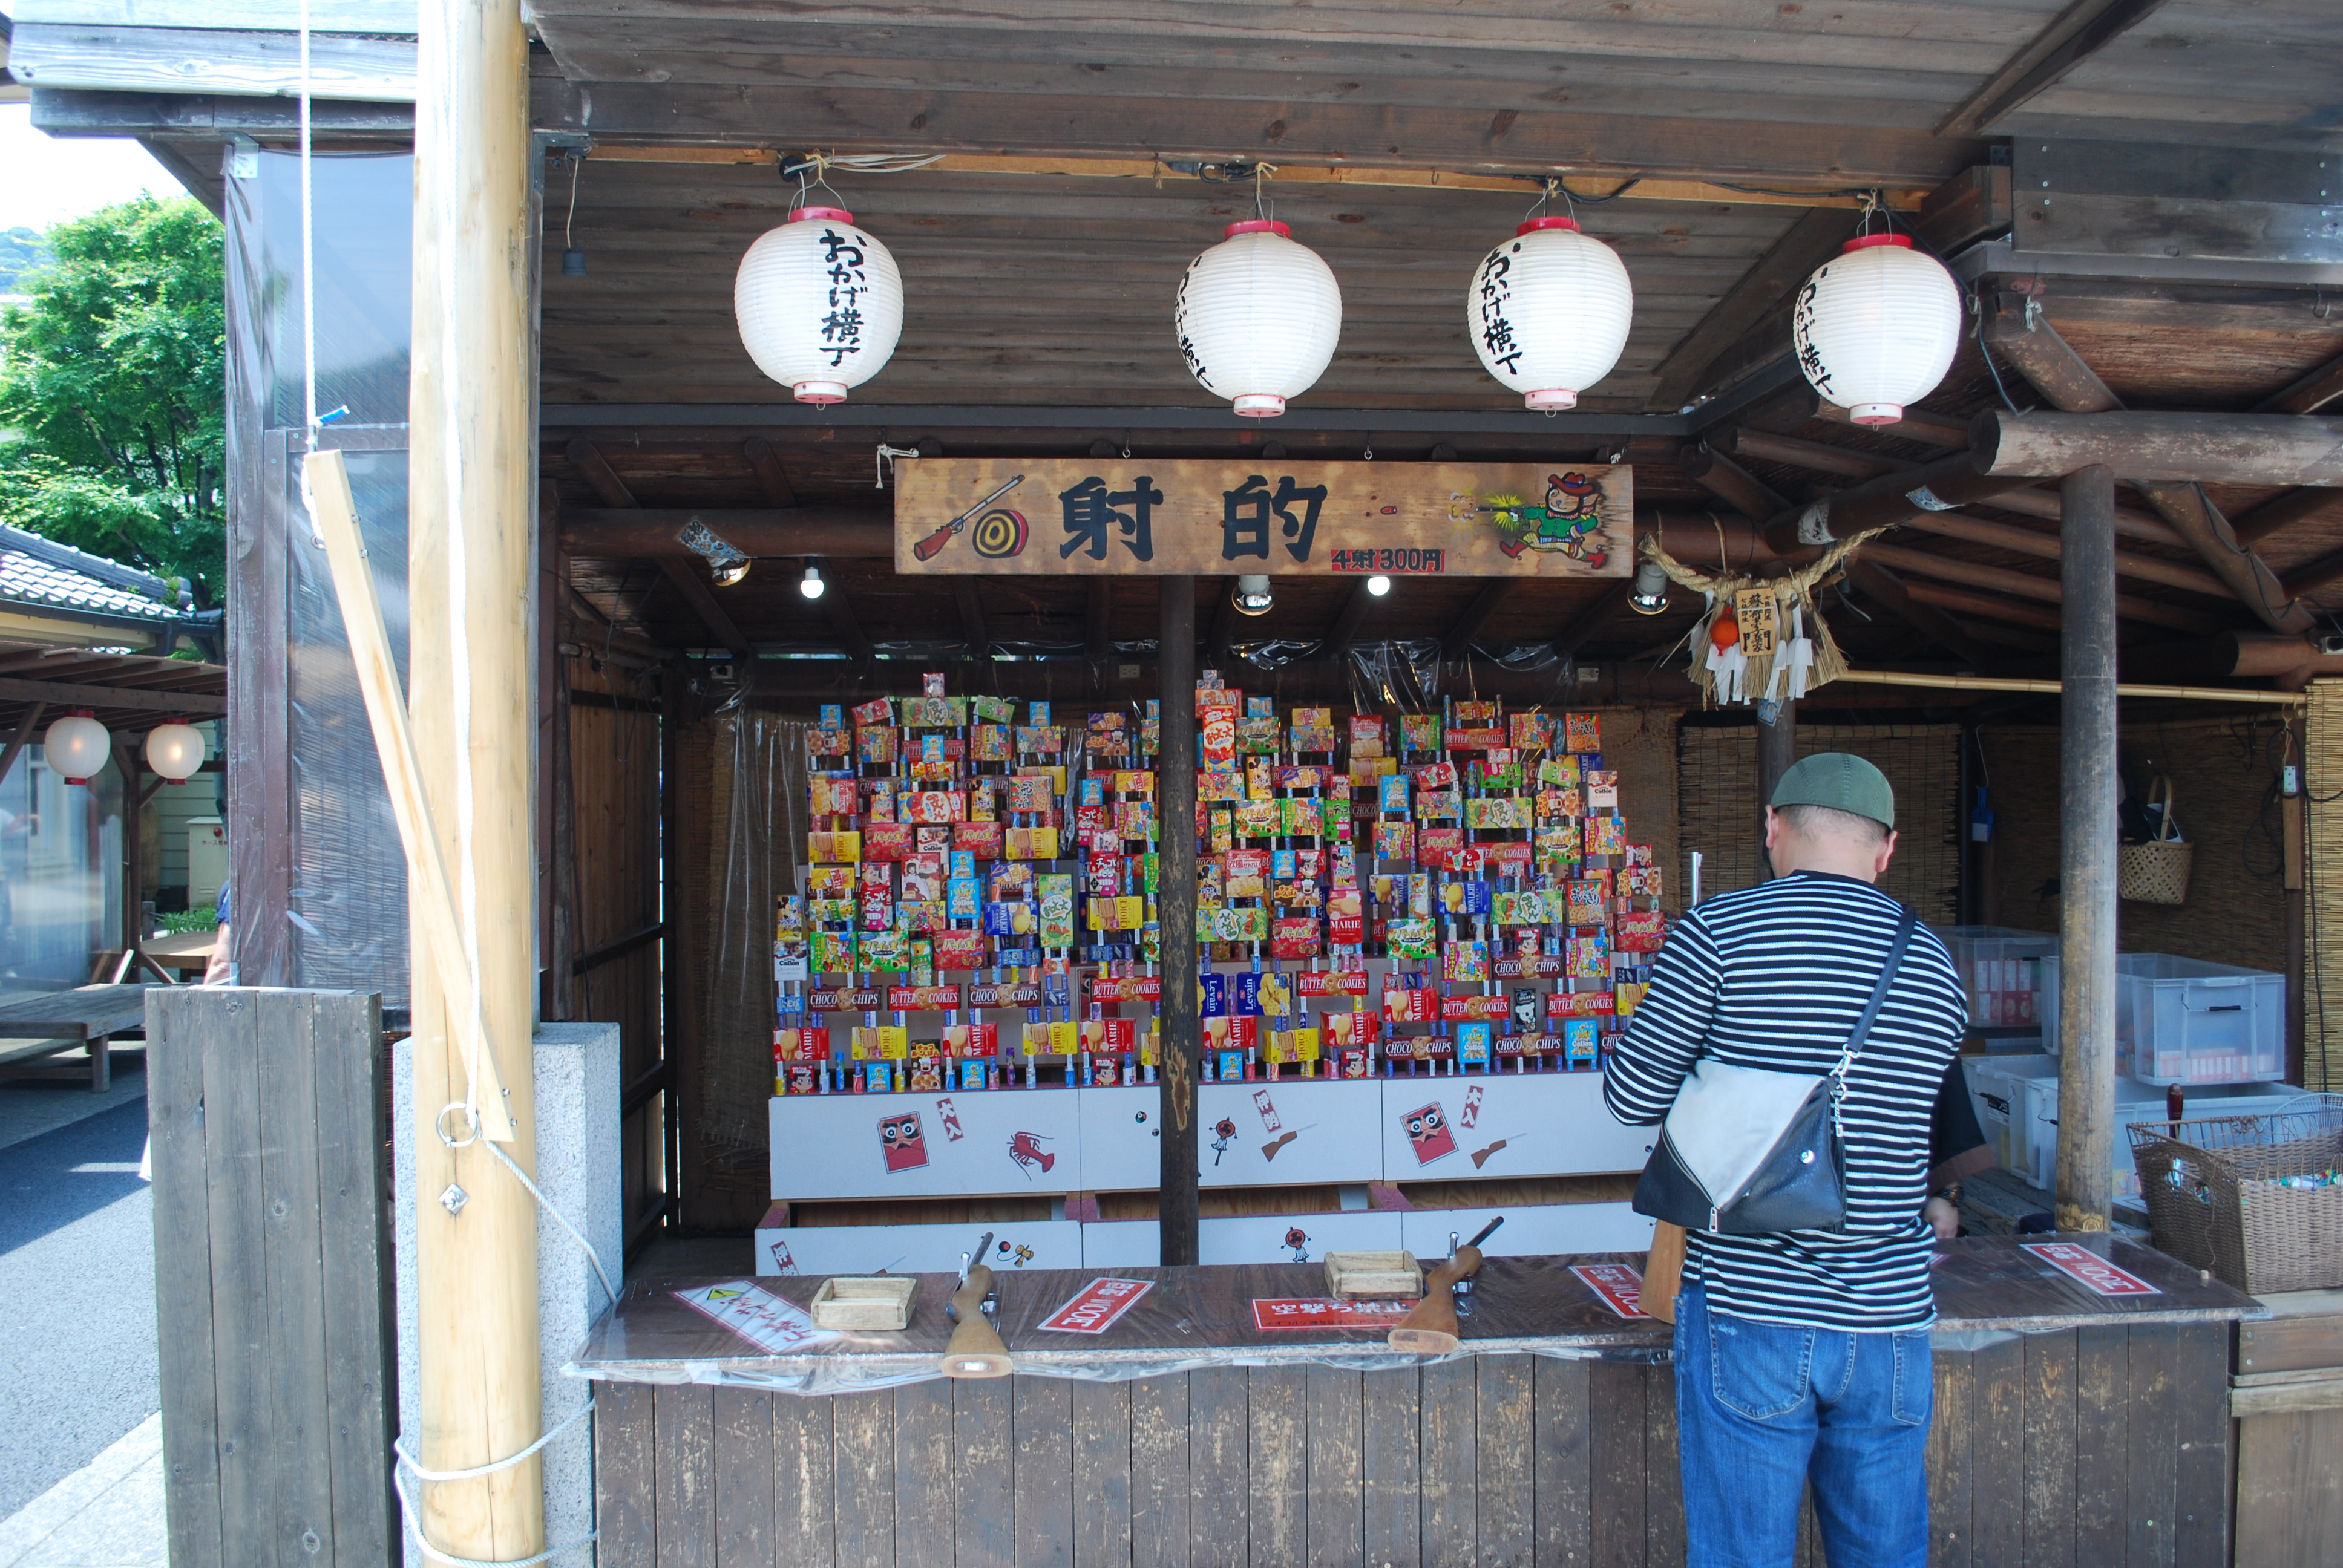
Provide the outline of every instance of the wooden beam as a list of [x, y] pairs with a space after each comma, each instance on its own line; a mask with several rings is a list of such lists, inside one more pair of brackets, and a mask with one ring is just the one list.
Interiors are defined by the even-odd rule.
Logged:
[[765, 495], [769, 507], [789, 509], [797, 505], [797, 498], [769, 442], [760, 437], [752, 437], [743, 443], [743, 454], [749, 464]]
[[[1965, 450], [1969, 443], [1970, 421], [1923, 409], [1906, 407], [1902, 417], [1890, 427], [1875, 427], [1877, 433], [1950, 450]], [[1854, 428], [1850, 409], [1815, 398], [1812, 418]]]
[[2022, 417], [1991, 408], [1979, 416], [1976, 452], [1983, 473], [2049, 477], [2103, 459], [2144, 490], [2148, 483], [2333, 486], [2343, 482], [2343, 418], [2247, 414], [2118, 411], [2081, 413], [2039, 411]]
[[4, 782], [17, 759], [28, 744], [47, 708], [46, 702], [35, 701], [29, 706], [7, 743], [5, 752], [0, 752], [0, 782]]
[[1442, 651], [1444, 658], [1469, 655], [1473, 643], [1493, 615], [1512, 593], [1521, 579], [1511, 578], [1497, 578], [1487, 580], [1443, 637]]
[[560, 515], [559, 536], [564, 554], [588, 559], [626, 559], [688, 554], [677, 537], [689, 522], [697, 518], [744, 553], [759, 558], [805, 557], [842, 559], [892, 559], [894, 553], [894, 527], [890, 512], [878, 508], [825, 507], [756, 508], [649, 508], [618, 506], [604, 508], [565, 508]]
[[2238, 544], [2228, 523], [2199, 484], [2142, 483], [2138, 487], [2150, 502], [2193, 546], [2243, 604], [2273, 630], [2300, 634], [2312, 630], [2318, 621], [2311, 607], [2292, 602], [2278, 575], [2257, 555]]
[[1356, 581], [1334, 623], [1322, 643], [1322, 656], [1338, 662], [1345, 658], [1375, 598], [1368, 590], [1365, 579]]
[[1768, 520], [1766, 540], [1777, 551], [1823, 546], [1868, 531], [1939, 514], [1946, 508], [1975, 502], [1993, 503], [2004, 493], [2026, 487], [2026, 480], [1992, 477], [1979, 474], [1969, 453], [1957, 453], [1917, 467], [1901, 467], [1808, 506], [1786, 508]]
[[1654, 372], [1655, 384], [1645, 407], [1673, 412], [1709, 389], [1709, 372], [1753, 325], [1788, 298], [1815, 268], [1838, 253], [1855, 226], [1846, 213], [1816, 207], [1796, 219], [1674, 347]]
[[1983, 619], [1996, 620], [2056, 632], [2062, 623], [2056, 610], [2039, 608], [2030, 602], [2008, 597], [1973, 592], [1916, 578], [1903, 584], [1906, 592], [1915, 602], [1937, 607]]
[[[2317, 558], [2290, 572], [2281, 582], [2282, 591], [2290, 598], [2318, 603], [2327, 590], [2343, 582], [2343, 549]], [[2321, 608], [2343, 609], [2343, 600]]]
[[565, 455], [578, 475], [594, 491], [607, 508], [635, 508], [639, 503], [622, 478], [615, 473], [593, 442], [582, 437], [573, 437], [565, 446]]
[[[1921, 511], [1904, 522], [1907, 528], [2047, 559], [2060, 558], [2060, 536], [2034, 529], [1957, 514]], [[2118, 577], [2151, 582], [2228, 601], [2235, 598], [2231, 589], [2219, 577], [2197, 568], [2119, 550], [2114, 555]]]
[[2039, 35], [2014, 55], [1937, 126], [1938, 136], [1975, 136], [2048, 88], [2087, 59], [2157, 9], [2164, 0], [2076, 0]]
[[[1875, 543], [1862, 547], [1865, 556], [1906, 574], [1926, 576], [2041, 602], [2056, 603], [2061, 599], [2058, 580], [2011, 569], [1987, 566], [1924, 551]], [[2222, 621], [2196, 610], [2130, 596], [2117, 596], [2117, 608], [2124, 618], [2204, 635], [2222, 629]]]
[[1744, 427], [1726, 433], [1720, 443], [1734, 455], [1865, 479], [1891, 472], [1905, 466], [1896, 459]]
[[2343, 490], [2334, 487], [2304, 487], [2286, 491], [2230, 520], [2233, 534], [2239, 545], [2252, 548], [2261, 541], [2278, 535], [2332, 508], [2343, 509]]
[[990, 640], [979, 586], [975, 579], [968, 577], [956, 577], [951, 580], [969, 658], [989, 659]]
[[1193, 1264], [1198, 1259], [1199, 1231], [1197, 1081], [1200, 1060], [1196, 836], [1189, 828], [1195, 808], [1196, 735], [1194, 709], [1195, 579], [1186, 577], [1158, 578], [1161, 808], [1164, 823], [1179, 825], [1161, 836], [1161, 920], [1163, 975], [1158, 1129], [1160, 1133], [1159, 1227], [1161, 1261], [1167, 1266]]
[[1846, 580], [1924, 637], [1980, 669], [1990, 663], [1985, 653], [1963, 628], [1940, 608], [1915, 598], [1896, 574], [1875, 560], [1865, 560], [1860, 552], [1847, 562]]
[[[2118, 536], [2171, 547], [2185, 547], [2188, 542], [2168, 523], [2152, 514], [2119, 506], [2116, 514]], [[2036, 487], [2007, 491], [1986, 504], [1993, 508], [2056, 522], [2063, 517], [2057, 492]]]
[[1558, 632], [1552, 644], [1557, 657], [1567, 659], [1574, 657], [1585, 643], [1626, 604], [1633, 592], [1633, 577], [1617, 579]]
[[2343, 396], [2343, 357], [2338, 357], [2313, 370], [2257, 407], [2256, 412], [2302, 415], [2314, 414]]
[[2122, 401], [2046, 319], [2036, 298], [2010, 292], [1996, 292], [1984, 305], [1983, 340], [1988, 350], [1998, 350], [2054, 407], [2067, 413], [2097, 413], [2122, 408]]
[[[656, 563], [684, 598], [716, 641], [744, 659], [755, 658], [754, 647], [718, 601], [709, 584], [702, 579], [699, 568], [691, 562], [671, 556], [659, 556]], [[834, 584], [832, 594], [825, 596], [825, 603], [837, 597]]]
[[2068, 476], [2062, 484], [2067, 548], [2061, 566], [2062, 608], [2060, 791], [2061, 1095], [2055, 1194], [2058, 1231], [2107, 1231], [2110, 1223], [2115, 1143], [2116, 959], [2117, 940], [2117, 615], [2114, 559], [2114, 471], [2096, 464]]
[[1753, 518], [1769, 518], [1788, 508], [1790, 502], [1704, 441], [1684, 446], [1679, 452], [1679, 464], [1686, 476], [1735, 511]]
[[226, 713], [226, 699], [223, 695], [159, 692], [138, 689], [0, 677], [0, 700], [46, 703], [55, 707], [124, 709], [164, 715], [184, 714], [191, 718], [222, 717]]

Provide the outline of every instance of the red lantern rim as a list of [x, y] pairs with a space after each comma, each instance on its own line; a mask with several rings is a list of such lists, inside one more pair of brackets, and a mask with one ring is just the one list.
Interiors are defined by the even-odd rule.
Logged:
[[95, 719], [95, 709], [71, 709], [65, 717], [74, 718]]
[[1575, 232], [1580, 230], [1580, 224], [1571, 216], [1544, 216], [1529, 219], [1520, 224], [1516, 230], [1517, 236], [1539, 230], [1553, 229], [1563, 229]]
[[834, 221], [850, 224], [854, 222], [853, 213], [845, 209], [827, 206], [802, 206], [789, 213], [786, 221], [792, 223], [817, 220]]
[[1896, 246], [1908, 249], [1912, 248], [1913, 241], [1906, 235], [1890, 233], [1858, 236], [1846, 242], [1843, 247], [1843, 254], [1851, 254], [1860, 250], [1883, 246]]
[[1272, 233], [1282, 237], [1292, 237], [1289, 226], [1279, 220], [1257, 218], [1232, 223], [1224, 229], [1224, 238], [1233, 238], [1242, 234], [1254, 233]]

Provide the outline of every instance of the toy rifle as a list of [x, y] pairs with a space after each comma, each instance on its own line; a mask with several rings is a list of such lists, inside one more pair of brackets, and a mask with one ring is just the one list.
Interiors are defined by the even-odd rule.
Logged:
[[1426, 1277], [1424, 1296], [1390, 1332], [1387, 1341], [1395, 1350], [1422, 1354], [1445, 1354], [1457, 1350], [1459, 1342], [1456, 1296], [1460, 1290], [1470, 1291], [1470, 1281], [1483, 1261], [1479, 1246], [1504, 1222], [1503, 1215], [1492, 1221]]
[[1657, 1221], [1644, 1275], [1640, 1299], [1641, 1310], [1654, 1319], [1673, 1324], [1674, 1318], [1674, 1301], [1679, 1290], [1685, 1254], [1685, 1233], [1683, 1228], [1664, 1221]]
[[[956, 1325], [940, 1364], [944, 1374], [952, 1379], [987, 1379], [1008, 1375], [1011, 1370], [1011, 1361], [1004, 1342], [984, 1310], [994, 1288], [992, 1269], [979, 1260], [971, 1265], [970, 1254], [963, 1254], [960, 1283], [946, 1310]], [[980, 1240], [973, 1257], [982, 1260], [994, 1238], [989, 1231]]]
[[914, 545], [913, 551], [916, 560], [926, 561], [937, 555], [952, 536], [962, 531], [970, 518], [1022, 482], [1025, 476], [1020, 474], [1002, 485], [993, 492], [943, 525], [932, 534]]

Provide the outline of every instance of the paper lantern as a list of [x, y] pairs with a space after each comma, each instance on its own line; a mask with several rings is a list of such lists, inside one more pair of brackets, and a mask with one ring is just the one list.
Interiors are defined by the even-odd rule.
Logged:
[[43, 739], [47, 765], [61, 775], [67, 784], [85, 785], [104, 769], [110, 754], [112, 738], [105, 726], [96, 721], [89, 710], [77, 710], [50, 725]]
[[1330, 361], [1341, 327], [1341, 292], [1331, 269], [1313, 251], [1292, 239], [1285, 223], [1258, 218], [1229, 225], [1223, 241], [1192, 261], [1179, 287], [1174, 327], [1181, 354], [1198, 382], [1214, 395], [1229, 398], [1239, 415], [1264, 417], [1282, 414], [1288, 400], [1312, 387]]
[[145, 754], [148, 767], [157, 775], [174, 784], [181, 784], [201, 769], [207, 753], [207, 745], [200, 729], [176, 719], [151, 730], [146, 742]]
[[1906, 407], [1933, 390], [1948, 370], [1956, 350], [1962, 322], [1961, 289], [1941, 264], [1915, 251], [1905, 235], [1863, 236], [1846, 243], [1843, 254], [1815, 271], [1798, 296], [1794, 314], [1794, 337], [1798, 362], [1811, 386], [1830, 403], [1847, 409], [1853, 423], [1865, 426], [1895, 423]]
[[735, 319], [744, 346], [763, 374], [791, 387], [796, 399], [815, 404], [836, 404], [885, 366], [897, 345], [903, 320], [903, 294], [900, 273], [885, 246], [854, 225], [852, 214], [839, 208], [808, 206], [791, 212], [785, 225], [760, 236], [743, 256], [735, 278]]
[[1523, 394], [1531, 409], [1555, 410], [1574, 407], [1579, 392], [1611, 372], [1624, 347], [1633, 317], [1633, 289], [1625, 268], [1610, 246], [1580, 232], [1574, 219], [1546, 216], [1523, 222], [1513, 237], [1491, 251], [1475, 270], [1466, 302], [1468, 334], [1485, 370], [1510, 388]]

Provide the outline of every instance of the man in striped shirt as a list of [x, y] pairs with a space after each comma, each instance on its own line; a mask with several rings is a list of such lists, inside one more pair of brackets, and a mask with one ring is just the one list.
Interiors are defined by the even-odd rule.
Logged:
[[[1802, 1488], [1809, 1482], [1832, 1568], [1922, 1568], [1928, 1556], [1924, 1452], [1932, 1404], [1932, 1231], [1924, 1219], [1934, 1102], [1966, 1029], [1966, 995], [1943, 944], [1924, 927], [1914, 931], [1864, 1045], [1847, 1070], [1838, 1123], [1845, 1157], [1846, 1218], [1842, 1231], [1689, 1234], [1674, 1340], [1682, 1468], [1691, 1568], [1773, 1568], [1793, 1562]], [[1710, 900], [1675, 923], [1604, 1083], [1606, 1104], [1622, 1122], [1647, 1126], [1663, 1121], [1696, 1059], [1822, 1078], [1835, 1067], [1884, 967], [1904, 911], [1875, 885], [1895, 853], [1893, 789], [1873, 765], [1854, 756], [1828, 752], [1807, 758], [1785, 773], [1766, 813], [1765, 842], [1775, 879]]]

